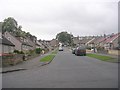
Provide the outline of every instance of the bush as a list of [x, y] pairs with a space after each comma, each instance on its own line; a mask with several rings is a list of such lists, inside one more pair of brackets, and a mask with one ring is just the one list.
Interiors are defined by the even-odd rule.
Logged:
[[15, 51], [13, 52], [18, 54], [20, 52], [17, 50], [13, 50]]
[[99, 47], [101, 46], [97, 47], [98, 52], [100, 49], [100, 51], [105, 50], [104, 47]]
[[28, 54], [30, 55], [35, 54], [35, 50], [29, 50]]
[[24, 52], [23, 51], [15, 50], [14, 49], [14, 53], [19, 54], [24, 54]]
[[42, 49], [40, 48], [36, 48], [36, 53], [39, 54], [41, 53]]
[[19, 54], [24, 54], [24, 52], [22, 51], [20, 51]]
[[87, 46], [86, 49], [91, 50], [91, 47], [89, 46]]

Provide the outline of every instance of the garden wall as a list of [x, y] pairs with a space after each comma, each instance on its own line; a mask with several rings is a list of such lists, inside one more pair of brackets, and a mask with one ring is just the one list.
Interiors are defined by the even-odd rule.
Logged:
[[23, 61], [23, 54], [14, 54], [16, 55], [11, 54], [9, 55], [2, 56], [2, 67], [12, 65], [14, 65]]
[[108, 54], [116, 55], [119, 55], [120, 54], [120, 50], [110, 50], [109, 49]]

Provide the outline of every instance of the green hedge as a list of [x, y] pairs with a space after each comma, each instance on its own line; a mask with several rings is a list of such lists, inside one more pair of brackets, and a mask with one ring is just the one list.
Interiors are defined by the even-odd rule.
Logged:
[[42, 50], [41, 48], [36, 48], [36, 54], [40, 54]]

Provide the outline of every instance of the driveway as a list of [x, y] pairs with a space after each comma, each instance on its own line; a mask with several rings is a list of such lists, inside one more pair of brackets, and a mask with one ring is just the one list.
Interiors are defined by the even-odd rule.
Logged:
[[85, 56], [76, 56], [73, 54], [71, 54], [71, 52], [69, 49], [65, 48], [64, 51], [62, 51], [58, 52], [58, 53], [52, 62], [48, 65], [41, 67], [39, 67], [22, 71], [16, 72], [7, 73], [3, 74], [3, 88], [117, 88], [118, 86], [118, 64], [116, 63], [111, 63], [102, 61]]

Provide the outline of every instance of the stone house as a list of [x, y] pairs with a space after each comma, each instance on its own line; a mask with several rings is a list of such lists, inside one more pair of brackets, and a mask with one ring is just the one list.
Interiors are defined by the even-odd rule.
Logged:
[[84, 39], [80, 40], [80, 45], [87, 45], [87, 43], [92, 39]]
[[116, 33], [118, 34], [113, 34], [108, 37], [104, 42], [104, 47], [106, 50], [113, 49], [120, 48], [120, 38], [119, 40], [120, 36], [120, 33]]
[[36, 42], [33, 42], [30, 38], [26, 37], [27, 40], [29, 44], [29, 45], [33, 46], [29, 49], [31, 50], [35, 50], [37, 47]]
[[38, 43], [37, 48], [45, 49], [45, 47], [41, 41], [42, 40], [37, 40], [37, 45]]
[[101, 36], [100, 37], [96, 37], [88, 43], [92, 45], [91, 46], [97, 47], [96, 46], [104, 47], [103, 42], [107, 39], [105, 37]]
[[59, 45], [59, 41], [55, 39], [52, 39], [50, 42], [50, 46], [53, 47], [53, 48], [58, 46]]
[[4, 34], [5, 37], [15, 45], [15, 50], [24, 51], [30, 50], [32, 46], [32, 45], [29, 44], [27, 39], [25, 37], [17, 36], [13, 35], [13, 34], [6, 31]]
[[73, 42], [75, 45], [79, 45], [80, 43], [79, 36], [77, 37], [73, 37]]
[[7, 53], [12, 53], [14, 51], [15, 45], [4, 37], [5, 36], [0, 35], [0, 53], [1, 55]]

